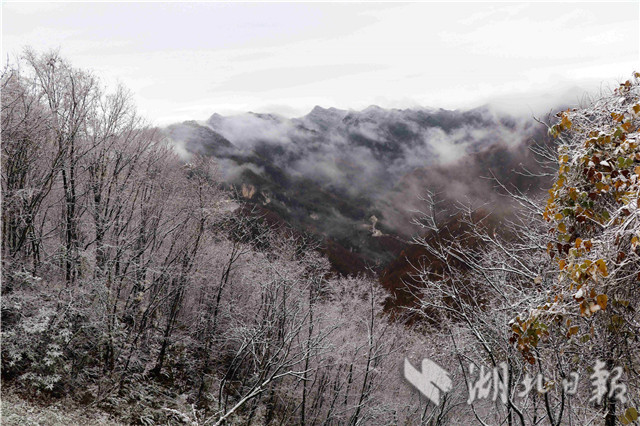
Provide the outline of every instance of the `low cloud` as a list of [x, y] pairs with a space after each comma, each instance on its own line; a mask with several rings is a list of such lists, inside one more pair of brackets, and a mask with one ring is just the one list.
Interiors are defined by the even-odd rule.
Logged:
[[496, 193], [488, 181], [478, 178], [492, 174], [490, 168], [505, 169], [505, 162], [518, 164], [523, 153], [519, 148], [542, 130], [531, 119], [510, 116], [488, 107], [483, 107], [468, 111], [454, 111], [421, 109], [387, 110], [373, 106], [361, 111], [316, 108], [306, 116], [290, 119], [272, 114], [247, 113], [228, 117], [215, 114], [205, 123], [211, 130], [225, 138], [241, 151], [234, 159], [221, 157], [219, 161], [224, 177], [230, 181], [238, 181], [246, 169], [262, 177], [269, 173], [261, 164], [273, 164], [289, 176], [308, 179], [330, 191], [368, 200], [384, 217], [380, 224], [397, 230], [404, 229], [410, 220], [409, 212], [420, 207], [419, 197], [428, 189], [438, 191], [445, 199], [467, 201], [476, 204], [492, 200]]

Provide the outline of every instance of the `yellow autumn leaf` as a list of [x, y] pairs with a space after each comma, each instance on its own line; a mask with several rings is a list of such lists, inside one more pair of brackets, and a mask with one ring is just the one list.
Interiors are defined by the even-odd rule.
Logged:
[[605, 277], [608, 276], [608, 273], [606, 264], [604, 260], [602, 259], [600, 259], [596, 261], [596, 265], [601, 275]]
[[579, 304], [581, 316], [584, 316], [586, 313], [587, 309], [587, 305], [586, 300], [584, 300]]
[[607, 295], [603, 294], [601, 294], [596, 297], [596, 301], [602, 310], [605, 310], [607, 305], [608, 298]]
[[631, 407], [626, 410], [625, 415], [626, 418], [631, 421], [635, 421], [638, 419], [639, 415], [639, 414], [636, 408], [632, 407]]

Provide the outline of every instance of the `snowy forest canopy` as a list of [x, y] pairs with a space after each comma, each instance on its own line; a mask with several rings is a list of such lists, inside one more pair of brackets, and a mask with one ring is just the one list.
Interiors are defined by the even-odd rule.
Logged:
[[[286, 226], [274, 226], [223, 184], [215, 157], [194, 155], [186, 162], [162, 130], [149, 125], [136, 112], [130, 93], [123, 87], [108, 92], [92, 72], [75, 68], [56, 53], [27, 52], [2, 74], [2, 392], [47, 405], [60, 400], [77, 408], [68, 416], [98, 415], [101, 423], [158, 424], [588, 424], [603, 420], [608, 425], [634, 422], [639, 401], [637, 296], [640, 283], [640, 140], [640, 92], [637, 74], [610, 94], [558, 114], [557, 122], [548, 128], [554, 143], [534, 147], [536, 155], [549, 169], [553, 185], [544, 195], [508, 191], [514, 214], [498, 219], [473, 205], [463, 206], [445, 221], [439, 213], [438, 198], [426, 191], [414, 223], [417, 229], [414, 245], [422, 250], [406, 288], [418, 302], [392, 314], [383, 308], [390, 297], [373, 273], [335, 274], [314, 238]], [[451, 388], [437, 406], [423, 397], [401, 375], [406, 357], [415, 366], [427, 357], [451, 374]], [[470, 395], [480, 376], [488, 372], [493, 393]], [[603, 391], [594, 399], [591, 375], [606, 370]], [[562, 385], [575, 371], [582, 377], [575, 390]], [[4, 417], [19, 424], [20, 419], [3, 404]], [[611, 379], [617, 371], [625, 392]], [[523, 392], [540, 375], [540, 383]]]

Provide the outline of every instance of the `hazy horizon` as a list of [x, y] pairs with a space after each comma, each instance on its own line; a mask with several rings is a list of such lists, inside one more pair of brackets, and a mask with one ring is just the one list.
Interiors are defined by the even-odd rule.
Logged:
[[3, 61], [16, 56], [27, 44], [39, 51], [57, 48], [74, 66], [93, 70], [105, 83], [121, 82], [132, 91], [141, 113], [155, 123], [164, 124], [190, 119], [202, 120], [214, 113], [232, 115], [248, 111], [294, 117], [307, 114], [315, 106], [360, 110], [372, 104], [387, 108], [425, 108], [470, 109], [487, 103], [513, 113], [538, 114], [556, 103], [577, 102], [585, 92], [594, 93], [627, 78], [638, 64], [639, 2], [605, 3], [351, 3], [35, 3], [5, 2], [3, 6]]

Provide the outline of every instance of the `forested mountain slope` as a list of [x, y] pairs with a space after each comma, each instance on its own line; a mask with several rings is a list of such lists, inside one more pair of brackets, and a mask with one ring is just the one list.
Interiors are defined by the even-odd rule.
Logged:
[[[578, 108], [560, 111], [537, 150], [541, 166], [527, 148], [536, 126], [499, 116], [486, 109], [462, 112], [367, 109], [361, 112], [316, 109], [306, 117], [288, 120], [275, 116], [212, 117], [208, 125], [189, 122], [158, 130], [138, 115], [129, 92], [121, 87], [108, 91], [93, 73], [75, 68], [57, 54], [28, 51], [2, 74], [2, 392], [10, 392], [12, 421], [23, 412], [21, 400], [41, 406], [72, 407], [66, 420], [82, 422], [84, 406], [90, 422], [137, 424], [352, 424], [588, 424], [603, 418], [606, 425], [629, 424], [638, 418], [640, 308], [636, 297], [640, 288], [640, 73], [605, 95]], [[402, 365], [418, 365], [426, 358], [442, 368], [451, 382], [437, 405], [428, 401], [403, 376]], [[348, 274], [376, 262], [385, 269], [381, 285], [376, 274]], [[404, 207], [422, 206], [410, 226]], [[389, 315], [390, 293], [405, 306]], [[60, 419], [59, 409], [44, 409], [44, 418]], [[534, 176], [512, 173], [521, 162]], [[496, 187], [482, 176], [496, 176], [504, 185]]]
[[[188, 153], [199, 153], [215, 157], [225, 181], [234, 187], [243, 198], [277, 215], [294, 227], [320, 237], [330, 254], [335, 250], [352, 253], [351, 265], [334, 263], [335, 270], [345, 273], [361, 272], [363, 264], [380, 271], [406, 247], [406, 241], [418, 230], [411, 222], [416, 210], [421, 209], [420, 196], [434, 190], [442, 200], [443, 216], [457, 201], [477, 205], [498, 201], [500, 190], [493, 178], [511, 189], [536, 192], [547, 184], [544, 178], [524, 174], [539, 172], [540, 166], [530, 149], [533, 144], [548, 144], [544, 126], [532, 120], [498, 114], [488, 107], [465, 111], [430, 110], [426, 109], [388, 110], [372, 106], [362, 111], [353, 111], [316, 107], [306, 116], [290, 119], [272, 115], [250, 113], [228, 117], [215, 114], [204, 124], [191, 121], [169, 126], [167, 132], [175, 144]], [[495, 213], [502, 216], [509, 209], [503, 201]]]
[[[2, 390], [37, 404], [79, 407], [106, 412], [104, 416], [91, 414], [91, 418], [130, 424], [317, 423], [345, 424], [411, 422], [425, 413], [425, 405], [397, 375], [395, 352], [418, 343], [417, 335], [387, 320], [381, 311], [385, 294], [371, 276], [348, 277], [335, 275], [313, 239], [273, 221], [225, 189], [214, 158], [194, 154], [186, 161], [160, 130], [148, 125], [136, 112], [130, 93], [121, 87], [108, 92], [93, 73], [75, 68], [56, 53], [40, 54], [27, 50], [19, 63], [8, 68], [2, 76]], [[22, 403], [15, 402], [3, 413], [20, 416]], [[213, 136], [217, 148], [234, 150], [224, 138]], [[45, 417], [59, 418], [55, 411], [42, 410]], [[82, 418], [74, 408], [67, 421]]]

